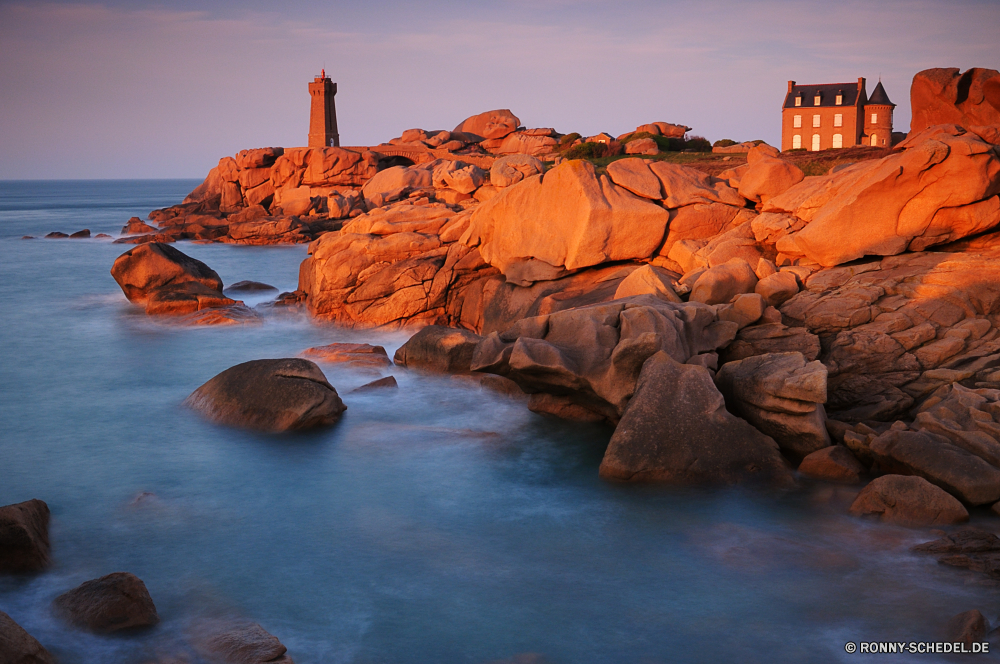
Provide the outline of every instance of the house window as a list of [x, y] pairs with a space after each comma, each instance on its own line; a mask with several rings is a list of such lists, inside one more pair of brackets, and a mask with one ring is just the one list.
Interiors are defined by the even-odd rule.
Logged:
[[834, 127], [842, 127], [843, 125], [843, 115], [841, 114], [835, 114], [834, 119]]
[[843, 138], [842, 134], [833, 134], [832, 145], [833, 148], [843, 148]]
[[802, 104], [802, 99], [801, 95], [795, 97], [795, 106], [801, 106]]
[[872, 113], [871, 116], [871, 124], [876, 124], [877, 122], [877, 113]]
[[812, 127], [817, 128], [821, 126], [820, 124], [821, 120], [821, 116], [817, 114], [818, 115], [813, 115]]
[[815, 133], [812, 137], [812, 151], [820, 151], [820, 135]]
[[817, 93], [814, 97], [814, 104], [815, 106], [819, 106], [821, 102], [821, 96]]
[[837, 94], [835, 99], [835, 103], [838, 107], [839, 106], [843, 104], [843, 95], [841, 94]]
[[876, 146], [878, 145], [877, 141], [877, 137], [874, 133], [873, 135], [872, 133], [870, 145], [872, 146]]
[[800, 128], [802, 125], [802, 116], [800, 115], [794, 115], [793, 118], [793, 127], [796, 128]]
[[792, 141], [792, 149], [801, 149], [802, 145], [801, 135], [794, 135]]

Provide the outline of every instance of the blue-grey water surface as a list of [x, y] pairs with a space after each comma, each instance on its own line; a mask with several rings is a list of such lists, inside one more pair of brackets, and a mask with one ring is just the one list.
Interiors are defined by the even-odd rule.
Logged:
[[[607, 484], [596, 474], [611, 428], [549, 419], [458, 379], [391, 369], [401, 385], [397, 393], [348, 393], [377, 375], [321, 364], [349, 407], [342, 421], [328, 430], [302, 435], [268, 436], [210, 425], [181, 405], [190, 391], [230, 365], [256, 358], [293, 356], [311, 346], [338, 341], [382, 343], [391, 355], [407, 334], [350, 330], [314, 323], [301, 314], [270, 311], [261, 326], [190, 328], [152, 319], [128, 303], [108, 272], [116, 256], [130, 248], [103, 240], [21, 240], [55, 230], [117, 233], [128, 218], [181, 200], [197, 181], [0, 182], [0, 505], [40, 497], [51, 507], [53, 567], [36, 577], [0, 577], [0, 606], [65, 663], [145, 663], [186, 651], [185, 638], [199, 621], [221, 615], [249, 617], [280, 638], [296, 663], [482, 663], [535, 653], [552, 663], [935, 661], [933, 656], [846, 655], [846, 641], [937, 641], [945, 620], [972, 607], [996, 618], [996, 590], [972, 576], [908, 552], [911, 545], [932, 538], [930, 533], [878, 525], [845, 516], [856, 489], [805, 483], [801, 491], [780, 495]], [[50, 611], [52, 598], [90, 578], [126, 570], [145, 580], [162, 620], [149, 632], [111, 637], [85, 634], [60, 622]], [[215, 268], [227, 284], [248, 278], [293, 291], [306, 247], [243, 247], [181, 243], [175, 246]]]

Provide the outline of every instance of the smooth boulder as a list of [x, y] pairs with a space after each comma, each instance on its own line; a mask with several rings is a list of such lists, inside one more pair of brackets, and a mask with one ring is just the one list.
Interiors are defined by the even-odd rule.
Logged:
[[967, 127], [991, 125], [1000, 125], [1000, 71], [982, 68], [971, 68], [963, 73], [957, 68], [935, 68], [921, 71], [914, 75], [910, 90], [911, 104], [911, 117], [910, 132], [915, 133], [934, 125], [951, 124]]
[[306, 429], [335, 423], [346, 409], [336, 390], [314, 362], [298, 358], [252, 360], [232, 367], [215, 376], [192, 393], [185, 403], [211, 420], [223, 424], [270, 432], [277, 432]]
[[148, 627], [156, 624], [159, 620], [155, 606], [144, 583], [137, 577], [127, 572], [117, 572], [84, 583], [72, 590], [57, 597], [54, 602], [57, 612], [74, 625], [101, 633], [109, 633], [124, 630]]
[[136, 247], [124, 253], [116, 259], [111, 270], [111, 274], [122, 289], [129, 301], [139, 304], [144, 304], [152, 292], [166, 286], [173, 286], [191, 282], [197, 282], [214, 291], [223, 291], [223, 283], [218, 274], [204, 263], [185, 254], [168, 244], [151, 242]]
[[469, 117], [457, 126], [453, 132], [467, 133], [485, 139], [500, 139], [515, 131], [520, 124], [520, 120], [509, 109], [499, 109], [482, 113]]
[[198, 654], [210, 661], [222, 664], [293, 664], [292, 660], [287, 654], [287, 648], [276, 638], [255, 622], [212, 620], [199, 625], [194, 632], [191, 641]]
[[885, 475], [874, 480], [861, 491], [850, 507], [850, 514], [857, 516], [878, 516], [882, 521], [909, 526], [948, 525], [967, 521], [969, 516], [964, 506], [951, 495], [920, 477], [897, 475]]
[[804, 475], [817, 479], [848, 483], [856, 483], [867, 470], [845, 445], [832, 445], [813, 452], [804, 457], [797, 470]]
[[396, 351], [393, 360], [397, 365], [451, 373], [469, 371], [475, 349], [483, 337], [467, 330], [435, 325], [430, 325], [420, 330]]
[[544, 164], [536, 157], [526, 154], [513, 154], [498, 158], [490, 168], [490, 183], [494, 186], [500, 188], [511, 186], [530, 176], [543, 173], [545, 169]]
[[659, 481], [686, 484], [716, 483], [725, 484], [758, 483], [781, 486], [793, 484], [792, 476], [774, 441], [726, 410], [724, 398], [715, 386], [707, 368], [691, 364], [681, 364], [662, 351], [649, 358], [643, 365], [634, 393], [612, 437], [600, 467], [602, 478], [629, 481]]
[[19, 573], [40, 571], [49, 565], [50, 547], [48, 532], [50, 512], [45, 502], [36, 499], [0, 507], [0, 572]]

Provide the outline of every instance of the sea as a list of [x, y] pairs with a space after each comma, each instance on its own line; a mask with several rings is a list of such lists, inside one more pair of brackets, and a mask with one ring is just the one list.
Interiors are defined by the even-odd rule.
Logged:
[[[939, 641], [948, 618], [978, 608], [995, 624], [1000, 608], [995, 584], [909, 550], [936, 535], [849, 517], [846, 510], [859, 488], [800, 479], [799, 489], [782, 493], [619, 484], [600, 480], [597, 469], [613, 429], [604, 425], [568, 422], [529, 412], [523, 402], [482, 390], [473, 381], [393, 367], [380, 373], [320, 364], [348, 407], [339, 424], [309, 433], [268, 435], [211, 424], [182, 404], [191, 391], [230, 366], [252, 359], [294, 357], [309, 347], [342, 341], [382, 344], [390, 356], [407, 338], [407, 332], [346, 329], [312, 320], [304, 312], [265, 306], [275, 292], [243, 298], [262, 312], [262, 325], [190, 328], [149, 316], [126, 299], [109, 272], [116, 257], [132, 247], [101, 239], [43, 239], [51, 231], [117, 234], [128, 219], [181, 201], [198, 180], [0, 181], [0, 506], [40, 498], [51, 508], [52, 566], [36, 576], [0, 576], [0, 607], [65, 664], [199, 662], [189, 649], [190, 634], [208, 619], [250, 619], [281, 640], [297, 664], [792, 662], [934, 662], [944, 656], [851, 654], [848, 643]], [[79, 631], [53, 614], [52, 599], [90, 579], [123, 570], [142, 578], [159, 612], [160, 624], [143, 632], [105, 636]], [[293, 291], [307, 246], [251, 247], [181, 242], [174, 246], [214, 268], [226, 284], [250, 279]], [[354, 388], [391, 373], [400, 384], [398, 390], [352, 393]], [[985, 511], [972, 520], [994, 526]]]

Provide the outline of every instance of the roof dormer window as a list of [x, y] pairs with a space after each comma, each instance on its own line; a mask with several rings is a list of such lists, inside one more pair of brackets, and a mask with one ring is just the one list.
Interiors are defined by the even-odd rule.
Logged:
[[819, 106], [821, 102], [821, 96], [818, 92], [814, 97], [814, 104], [815, 106]]
[[795, 97], [795, 103], [794, 101], [795, 106], [801, 106], [802, 104], [802, 98], [801, 93]]
[[835, 105], [839, 106], [843, 104], [843, 95], [842, 91], [839, 91], [835, 98]]

